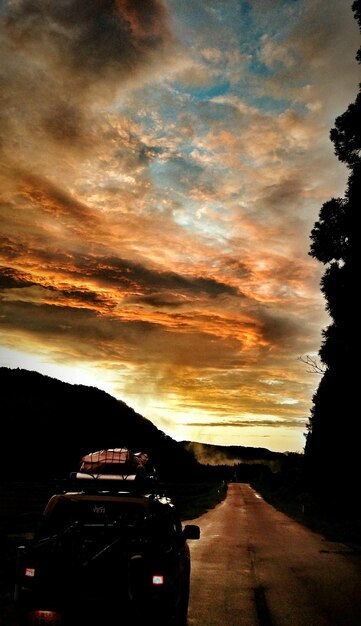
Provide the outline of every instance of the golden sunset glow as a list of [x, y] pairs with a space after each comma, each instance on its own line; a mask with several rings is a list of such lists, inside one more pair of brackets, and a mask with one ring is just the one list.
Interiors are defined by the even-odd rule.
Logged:
[[33, 369], [68, 382], [96, 386], [120, 398], [176, 439], [301, 451], [312, 397], [320, 379], [299, 360], [304, 355], [317, 353], [328, 319], [319, 287], [322, 268], [308, 256], [310, 231], [323, 202], [344, 192], [348, 172], [336, 159], [328, 134], [336, 118], [353, 99], [359, 81], [355, 59], [359, 34], [349, 3], [305, 0], [240, 1], [172, 0], [49, 3], [0, 1], [1, 45], [1, 130], [0, 365]]

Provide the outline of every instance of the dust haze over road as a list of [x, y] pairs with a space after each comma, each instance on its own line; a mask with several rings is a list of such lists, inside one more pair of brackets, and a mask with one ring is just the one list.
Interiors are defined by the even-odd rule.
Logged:
[[188, 626], [287, 626], [361, 626], [361, 554], [346, 545], [329, 541], [298, 524], [269, 505], [253, 490], [246, 484], [229, 484], [227, 498], [218, 507], [194, 521], [201, 526], [201, 541], [190, 544], [192, 560], [191, 598], [188, 621]]

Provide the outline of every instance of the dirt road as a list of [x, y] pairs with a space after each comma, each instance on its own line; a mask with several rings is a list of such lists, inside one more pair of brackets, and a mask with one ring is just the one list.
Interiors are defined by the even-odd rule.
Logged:
[[361, 626], [361, 554], [342, 544], [330, 542], [293, 521], [273, 508], [246, 484], [230, 484], [227, 497], [218, 507], [193, 522], [201, 526], [201, 540], [190, 544], [192, 560], [191, 598], [188, 622], [190, 626]]

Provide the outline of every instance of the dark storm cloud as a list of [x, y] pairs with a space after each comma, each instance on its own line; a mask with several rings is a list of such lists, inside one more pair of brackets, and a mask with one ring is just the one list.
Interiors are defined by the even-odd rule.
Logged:
[[48, 45], [52, 61], [67, 66], [80, 80], [91, 74], [94, 78], [107, 76], [108, 71], [113, 71], [123, 76], [137, 69], [147, 55], [163, 49], [169, 37], [169, 32], [166, 26], [166, 12], [163, 4], [158, 0], [61, 0], [54, 2], [47, 0], [21, 0], [11, 7], [11, 13], [7, 18], [5, 23], [12, 43], [39, 58]]
[[299, 320], [295, 317], [294, 310], [287, 315], [287, 313], [283, 314], [275, 310], [273, 311], [266, 307], [261, 307], [257, 313], [257, 317], [261, 325], [263, 337], [273, 345], [280, 344], [287, 346], [292, 345], [302, 330], [303, 322], [301, 315]]
[[90, 308], [76, 308], [64, 305], [58, 306], [51, 304], [36, 304], [22, 301], [14, 302], [1, 302], [0, 330], [10, 334], [17, 333], [23, 337], [31, 337], [33, 341], [41, 340], [43, 345], [51, 344], [55, 350], [58, 345], [64, 354], [72, 355], [76, 344], [78, 358], [84, 357], [98, 362], [104, 359], [129, 359], [130, 349], [137, 364], [159, 368], [164, 368], [165, 356], [170, 354], [179, 367], [218, 367], [220, 362], [220, 347], [222, 347], [222, 363], [232, 362], [239, 354], [239, 346], [230, 341], [223, 341], [221, 345], [210, 335], [204, 332], [194, 332], [166, 330], [159, 324], [144, 321], [112, 318], [101, 315]]
[[97, 317], [95, 312], [87, 308], [83, 309], [47, 304], [37, 304], [22, 301], [18, 302], [2, 302], [2, 315], [0, 319], [0, 326], [10, 331], [21, 328], [21, 333], [31, 333], [35, 337], [44, 335], [45, 342], [49, 337], [53, 337], [55, 341], [64, 340], [68, 337], [69, 344], [85, 339], [94, 341], [108, 339], [110, 335], [106, 324], [96, 324]]
[[30, 286], [34, 284], [30, 277], [24, 273], [9, 267], [0, 267], [0, 289], [6, 289], [21, 288]]
[[67, 192], [45, 179], [34, 175], [24, 175], [21, 187], [21, 195], [45, 212], [49, 212], [59, 217], [70, 216], [75, 220], [86, 220], [87, 225], [91, 227], [97, 223], [96, 214], [92, 211], [84, 204], [77, 200]]
[[[292, 176], [279, 181], [275, 184], [264, 187], [263, 194], [260, 198], [260, 203], [266, 204], [272, 210], [273, 216], [280, 212], [282, 219], [286, 213], [289, 219], [289, 207], [294, 205], [298, 201], [299, 203], [305, 186], [302, 183], [302, 173], [296, 173]], [[291, 216], [294, 219], [298, 216]]]
[[184, 300], [177, 299], [177, 296], [170, 294], [153, 294], [148, 296], [135, 296], [130, 298], [129, 301], [136, 304], [144, 304], [156, 308], [172, 308], [170, 309], [181, 308], [184, 304]]
[[98, 257], [93, 259], [85, 258], [77, 261], [89, 278], [91, 276], [105, 285], [128, 287], [141, 287], [146, 300], [153, 291], [164, 290], [168, 292], [177, 291], [185, 292], [197, 295], [202, 293], [212, 297], [223, 295], [241, 296], [239, 290], [227, 284], [208, 278], [186, 276], [173, 272], [160, 271], [132, 261], [115, 257], [103, 258]]
[[7, 3], [0, 17], [0, 52], [2, 60], [0, 71], [0, 128], [2, 136], [1, 146], [8, 163], [14, 161], [31, 170], [38, 164], [48, 158], [47, 154], [51, 149], [51, 160], [55, 157], [54, 151], [59, 145], [69, 151], [86, 150], [93, 141], [91, 129], [95, 117], [92, 108], [95, 103], [110, 104], [122, 84], [132, 82], [154, 63], [165, 60], [171, 39], [167, 13], [162, 0], [60, 0], [56, 2], [49, 0], [20, 0]]
[[67, 298], [78, 303], [82, 303], [89, 306], [89, 309], [93, 304], [97, 308], [103, 308], [105, 307], [112, 310], [113, 306], [106, 298], [95, 292], [87, 289], [79, 290], [81, 289], [71, 289], [67, 290], [59, 290], [63, 298]]
[[[242, 293], [232, 286], [214, 279], [194, 276], [185, 276], [175, 272], [158, 270], [130, 260], [117, 257], [104, 257], [97, 255], [63, 252], [58, 249], [53, 250], [38, 246], [35, 241], [32, 246], [29, 241], [24, 249], [22, 242], [8, 238], [1, 243], [1, 255], [4, 265], [16, 257], [18, 261], [24, 256], [25, 264], [29, 258], [33, 267], [38, 269], [29, 274], [8, 268], [3, 269], [2, 279], [4, 288], [36, 285], [55, 291], [66, 299], [71, 297], [75, 304], [77, 300], [86, 304], [99, 304], [99, 308], [113, 308], [120, 293], [129, 303], [142, 304], [154, 307], [178, 307], [183, 303], [178, 297], [185, 295], [197, 297], [204, 296], [212, 299], [222, 296], [242, 297]], [[57, 200], [56, 205], [66, 211], [75, 209], [75, 217], [81, 218], [86, 208], [59, 192], [53, 193], [52, 198]], [[112, 296], [100, 295], [98, 289], [112, 289]], [[69, 284], [69, 280], [73, 282], [72, 288], [63, 286]], [[86, 282], [86, 288], [78, 288]], [[54, 276], [58, 277], [55, 284]]]
[[[34, 280], [29, 274], [9, 267], [2, 267], [0, 270], [0, 300], [3, 304], [7, 301], [14, 303], [17, 300], [22, 301], [26, 299], [34, 305], [39, 312], [40, 307], [48, 307], [47, 300], [52, 300], [54, 306], [76, 310], [80, 308], [84, 309], [109, 310], [113, 308], [114, 304], [101, 294], [86, 288], [81, 289], [74, 287], [68, 289], [57, 286]], [[9, 306], [17, 306], [13, 304]]]
[[51, 136], [53, 140], [65, 144], [77, 144], [81, 145], [85, 142], [83, 136], [85, 132], [85, 121], [79, 109], [67, 102], [59, 101], [49, 106], [48, 111], [44, 114], [43, 123], [44, 130]]

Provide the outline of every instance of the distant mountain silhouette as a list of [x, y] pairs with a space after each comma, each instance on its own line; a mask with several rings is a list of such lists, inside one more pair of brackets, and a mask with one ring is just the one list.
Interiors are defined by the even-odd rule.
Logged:
[[186, 441], [181, 442], [185, 449], [191, 451], [199, 463], [213, 465], [261, 464], [269, 467], [271, 470], [276, 472], [280, 470], [282, 465], [285, 460], [285, 453], [273, 452], [268, 449], [259, 447], [231, 446], [218, 445]]
[[241, 446], [217, 446], [192, 442], [177, 442], [160, 430], [150, 421], [116, 398], [94, 387], [67, 383], [36, 372], [23, 369], [13, 369], [2, 367], [0, 371], [0, 385], [2, 392], [0, 411], [1, 426], [0, 479], [42, 478], [47, 479], [68, 477], [69, 473], [78, 469], [81, 457], [90, 452], [108, 448], [127, 447], [135, 451], [147, 452], [155, 465], [161, 480], [220, 479], [232, 477], [229, 465], [261, 463], [273, 468], [272, 463], [279, 462], [283, 455], [263, 448], [249, 448]]

